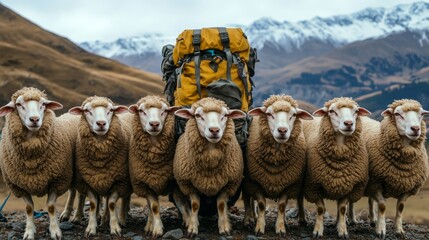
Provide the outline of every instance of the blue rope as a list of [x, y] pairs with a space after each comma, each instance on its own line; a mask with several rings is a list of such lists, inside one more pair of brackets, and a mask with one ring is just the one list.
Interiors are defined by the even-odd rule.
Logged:
[[10, 198], [11, 193], [10, 191], [8, 195], [0, 207], [0, 213], [2, 211], [9, 198]]

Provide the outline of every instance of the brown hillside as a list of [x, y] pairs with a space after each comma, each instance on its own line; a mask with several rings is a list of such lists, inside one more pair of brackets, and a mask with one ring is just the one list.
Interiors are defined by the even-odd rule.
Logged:
[[64, 106], [63, 112], [75, 105], [79, 105], [86, 96], [95, 94], [109, 97], [117, 103], [126, 104], [133, 103], [142, 96], [149, 94], [161, 94], [163, 86], [160, 76], [130, 67], [109, 59], [89, 53], [79, 47], [67, 39], [47, 31], [22, 17], [0, 4], [0, 104], [2, 105], [8, 102], [12, 93], [24, 86], [33, 86], [45, 90], [49, 98], [61, 102]]

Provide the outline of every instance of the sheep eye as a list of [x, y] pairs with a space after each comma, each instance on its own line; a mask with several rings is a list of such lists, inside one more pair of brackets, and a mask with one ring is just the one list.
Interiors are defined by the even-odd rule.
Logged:
[[273, 114], [268, 112], [267, 114], [266, 112], [266, 116], [270, 117], [274, 119], [274, 115]]
[[400, 115], [402, 114], [396, 113], [394, 115], [401, 118], [402, 119], [404, 118]]
[[196, 114], [195, 117], [198, 118], [202, 118], [200, 114]]
[[22, 105], [20, 103], [16, 103], [16, 107], [22, 107]]
[[289, 118], [291, 119], [296, 117], [296, 114], [294, 114]]
[[84, 112], [84, 113], [92, 115], [92, 114], [89, 110], [85, 109]]
[[146, 113], [141, 109], [139, 109], [139, 112], [142, 114], [146, 115]]
[[337, 115], [337, 113], [333, 110], [329, 110], [329, 113]]

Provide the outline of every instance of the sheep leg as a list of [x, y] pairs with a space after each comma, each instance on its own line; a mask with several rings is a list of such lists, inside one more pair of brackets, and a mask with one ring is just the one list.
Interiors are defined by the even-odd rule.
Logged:
[[181, 214], [182, 218], [183, 225], [186, 227], [188, 227], [189, 223], [189, 216], [190, 212], [189, 208], [190, 208], [185, 195], [177, 188], [173, 191], [173, 195], [174, 201], [176, 204], [176, 206]]
[[313, 232], [313, 237], [316, 238], [323, 237], [324, 225], [323, 226], [324, 219], [325, 207], [323, 199], [319, 199], [316, 201], [317, 211], [317, 216]]
[[110, 215], [110, 231], [111, 235], [121, 236], [121, 228], [119, 224], [116, 208], [117, 201], [119, 197], [117, 192], [115, 191], [109, 196], [108, 201], [108, 206], [106, 206], [106, 208], [108, 207]]
[[303, 226], [307, 225], [306, 215], [305, 214], [304, 201], [304, 197], [303, 193], [300, 193], [297, 200], [298, 208], [298, 219], [299, 225]]
[[218, 216], [218, 220], [219, 234], [222, 235], [230, 235], [231, 227], [228, 214], [228, 208], [227, 204], [228, 198], [227, 193], [223, 192], [218, 196], [217, 200]]
[[27, 218], [26, 223], [26, 227], [23, 239], [26, 240], [33, 240], [35, 235], [36, 229], [34, 222], [34, 204], [31, 195], [27, 193], [25, 193], [22, 197], [26, 204], [26, 212]]
[[258, 203], [258, 213], [257, 222], [255, 228], [255, 233], [256, 235], [260, 235], [264, 234], [265, 230], [265, 224], [266, 226], [265, 219], [266, 201], [265, 197], [260, 193], [257, 193], [256, 195], [256, 199]]
[[69, 189], [68, 192], [68, 196], [65, 207], [63, 211], [60, 216], [60, 222], [67, 221], [70, 219], [71, 213], [73, 210], [73, 206], [76, 194], [76, 190], [74, 189]]
[[163, 233], [163, 224], [161, 220], [160, 213], [160, 207], [158, 197], [155, 195], [149, 194], [148, 197], [148, 202], [150, 202], [149, 210], [152, 214], [151, 213], [152, 219], [152, 226], [151, 233], [153, 238], [158, 238], [162, 237]]
[[191, 238], [197, 235], [198, 233], [199, 220], [198, 219], [198, 214], [200, 206], [200, 200], [199, 196], [195, 193], [191, 193], [189, 197], [190, 197], [191, 207], [190, 219], [189, 224], [187, 231], [188, 238]]
[[121, 226], [125, 226], [126, 225], [126, 221], [129, 210], [131, 198], [131, 196], [130, 195], [121, 199], [121, 205], [119, 209], [118, 215], [119, 219], [119, 222]]
[[397, 236], [400, 237], [404, 238], [405, 236], [405, 231], [403, 230], [402, 223], [402, 214], [404, 207], [405, 202], [409, 196], [409, 194], [407, 193], [400, 196], [397, 201], [396, 211], [395, 224], [395, 231]]
[[275, 227], [276, 231], [276, 235], [277, 233], [280, 237], [284, 237], [286, 236], [285, 219], [285, 211], [288, 200], [288, 196], [284, 193], [283, 192], [278, 200], [278, 213]]
[[386, 203], [384, 198], [381, 192], [381, 190], [379, 190], [375, 193], [374, 197], [378, 204], [378, 216], [376, 224], [376, 232], [377, 236], [381, 239], [385, 239], [386, 237], [386, 224], [385, 219]]
[[151, 203], [149, 198], [146, 198], [147, 201], [148, 213], [146, 227], [145, 225], [144, 231], [146, 235], [146, 236], [150, 236], [152, 234], [153, 224], [153, 218], [151, 208]]
[[374, 204], [374, 198], [370, 197], [368, 197], [369, 214], [370, 225], [371, 227], [375, 227], [376, 225], [376, 218]]
[[83, 216], [83, 212], [85, 201], [86, 196], [85, 195], [78, 192], [78, 199], [77, 208], [75, 212], [74, 213], [73, 217], [71, 221], [74, 223], [80, 223]]
[[343, 239], [348, 239], [349, 237], [347, 230], [346, 219], [346, 208], [349, 201], [348, 198], [344, 198], [338, 201], [337, 202], [337, 226], [338, 236]]
[[244, 219], [243, 222], [244, 226], [248, 228], [255, 223], [255, 208], [253, 199], [247, 192], [243, 190], [242, 193], [242, 199], [244, 203], [245, 213]]
[[57, 196], [56, 192], [51, 192], [48, 194], [47, 205], [49, 218], [50, 224], [49, 231], [50, 229], [50, 234], [52, 239], [60, 239], [62, 238], [62, 234], [60, 229], [59, 226], [58, 220], [56, 214], [55, 207], [55, 203], [57, 199], [58, 196]]
[[351, 202], [349, 202], [347, 212], [348, 221], [349, 225], [355, 225], [357, 222], [354, 209], [354, 204]]
[[97, 197], [90, 191], [88, 191], [88, 197], [90, 201], [90, 209], [89, 216], [88, 225], [85, 231], [85, 236], [89, 238], [90, 237], [96, 234], [97, 222], [97, 212], [99, 201], [98, 195]]

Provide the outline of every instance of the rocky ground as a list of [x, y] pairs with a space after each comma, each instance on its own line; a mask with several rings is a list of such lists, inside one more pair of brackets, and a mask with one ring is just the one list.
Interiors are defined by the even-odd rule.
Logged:
[[[235, 208], [231, 212], [230, 218], [233, 227], [232, 236], [219, 236], [217, 232], [217, 222], [216, 217], [210, 218], [200, 218], [200, 233], [195, 239], [260, 239], [278, 239], [274, 232], [274, 226], [276, 213], [275, 210], [267, 210], [267, 221], [266, 234], [259, 237], [254, 236], [252, 231], [244, 227], [242, 223], [243, 217], [243, 210], [239, 210]], [[90, 238], [95, 240], [114, 239], [129, 239], [134, 240], [149, 239], [144, 235], [143, 228], [146, 223], [147, 209], [140, 207], [132, 207], [130, 217], [127, 221], [127, 225], [122, 232], [122, 237], [112, 237], [110, 236], [108, 227], [99, 227], [97, 236]], [[7, 222], [0, 222], [0, 239], [6, 239], [11, 240], [18, 239], [22, 239], [25, 228], [25, 216], [24, 212], [13, 212], [9, 214], [4, 214]], [[307, 213], [308, 226], [299, 226], [296, 217], [296, 208], [287, 209], [287, 235], [286, 239], [311, 239], [314, 220], [314, 215]], [[164, 239], [182, 239], [186, 230], [181, 224], [177, 210], [173, 207], [162, 209], [162, 218], [165, 229]], [[349, 231], [350, 239], [377, 239], [374, 230], [367, 222], [367, 212], [363, 211], [357, 215], [361, 223], [354, 226], [349, 226]], [[67, 222], [63, 222], [60, 226], [63, 232], [63, 239], [67, 240], [84, 239], [84, 232], [88, 221], [85, 217], [81, 224], [74, 224]], [[429, 226], [417, 225], [404, 223], [404, 228], [406, 232], [406, 239], [429, 239]], [[35, 220], [37, 228], [37, 239], [49, 239], [49, 223], [47, 214], [45, 212], [41, 217]], [[328, 214], [325, 215], [325, 239], [336, 239], [337, 235], [335, 223], [335, 219]], [[387, 221], [387, 239], [397, 239], [394, 234], [393, 223], [389, 218]]]

